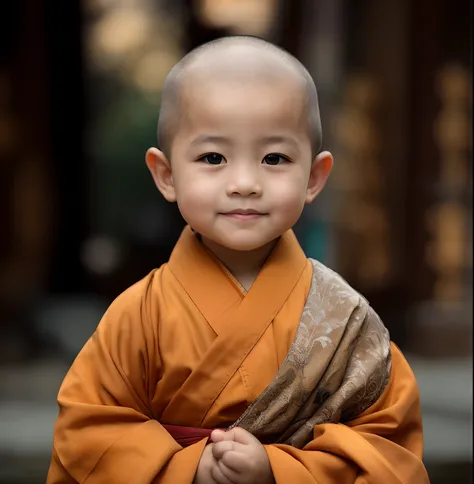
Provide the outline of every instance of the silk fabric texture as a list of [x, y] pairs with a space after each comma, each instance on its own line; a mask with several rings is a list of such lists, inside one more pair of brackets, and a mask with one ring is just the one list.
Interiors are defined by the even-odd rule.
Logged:
[[[265, 445], [277, 484], [290, 483], [422, 483], [429, 482], [422, 463], [422, 433], [418, 389], [413, 375], [401, 352], [392, 344], [384, 349], [384, 328], [365, 300], [326, 267], [307, 259], [291, 231], [283, 235], [246, 295], [216, 259], [206, 251], [189, 228], [185, 229], [169, 261], [116, 298], [67, 374], [58, 396], [59, 410], [48, 483], [192, 483], [207, 438], [183, 449], [160, 424], [209, 428], [228, 427], [237, 422], [256, 434], [263, 429], [274, 442]], [[350, 391], [352, 379], [362, 371], [383, 383], [368, 401], [359, 391]], [[351, 350], [363, 339], [372, 337], [383, 335], [374, 356], [369, 344], [354, 360]], [[305, 388], [306, 399], [295, 400], [295, 387], [283, 370], [292, 367]], [[279, 409], [265, 425], [257, 420], [270, 409], [266, 402]], [[295, 361], [289, 350], [299, 339], [305, 349]], [[380, 366], [367, 371], [366, 358], [385, 362], [386, 376]], [[280, 379], [281, 391], [268, 399], [268, 389]], [[368, 395], [375, 387], [367, 377], [363, 386]], [[314, 364], [309, 382], [303, 367]], [[292, 413], [291, 428], [280, 423]], [[314, 301], [313, 314], [307, 313], [309, 297]], [[331, 306], [334, 316], [326, 318]]]

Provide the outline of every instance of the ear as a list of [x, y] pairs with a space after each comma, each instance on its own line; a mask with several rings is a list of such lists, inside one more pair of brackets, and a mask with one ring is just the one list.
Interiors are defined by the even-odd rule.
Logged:
[[312, 164], [305, 200], [305, 204], [310, 204], [322, 190], [325, 185], [333, 165], [333, 157], [331, 153], [327, 151], [324, 151], [317, 155]]
[[157, 187], [167, 201], [172, 202], [176, 202], [176, 194], [170, 164], [164, 153], [156, 148], [151, 147], [146, 154], [146, 163]]

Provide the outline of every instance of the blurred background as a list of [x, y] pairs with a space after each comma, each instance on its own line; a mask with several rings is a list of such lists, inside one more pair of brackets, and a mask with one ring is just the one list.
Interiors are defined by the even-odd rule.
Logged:
[[170, 68], [189, 50], [206, 41], [228, 34], [253, 34], [271, 40], [298, 57], [309, 68], [319, 88], [325, 147], [335, 154], [336, 165], [328, 187], [315, 204], [306, 210], [295, 232], [308, 254], [335, 268], [373, 303], [416, 372], [421, 392], [425, 433], [425, 460], [433, 483], [467, 483], [472, 481], [472, 97], [471, 1], [465, 0], [150, 0], [24, 0], [1, 3], [0, 21], [0, 483], [44, 483], [49, 462], [58, 388], [72, 360], [94, 329], [107, 305], [123, 290], [166, 260], [184, 224], [175, 206], [167, 204], [158, 193], [144, 164], [145, 149], [156, 144], [156, 124], [163, 81]]

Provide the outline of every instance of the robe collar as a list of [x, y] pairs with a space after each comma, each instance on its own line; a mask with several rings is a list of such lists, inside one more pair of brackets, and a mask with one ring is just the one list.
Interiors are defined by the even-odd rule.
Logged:
[[265, 304], [264, 299], [285, 298], [295, 285], [305, 266], [307, 259], [292, 230], [284, 233], [266, 260], [248, 292], [239, 283], [230, 272], [204, 245], [190, 227], [186, 225], [169, 259], [168, 266], [188, 295], [216, 333], [220, 333], [223, 326], [226, 313], [235, 310], [245, 297], [260, 298], [261, 304]]
[[208, 412], [224, 388], [258, 342], [293, 291], [305, 268], [308, 261], [291, 230], [282, 235], [279, 241], [267, 259], [250, 289], [245, 296], [227, 275], [222, 265], [204, 247], [190, 229], [186, 226], [170, 258], [168, 267], [206, 320], [216, 333], [216, 338], [170, 402], [163, 414], [164, 423], [168, 419], [179, 425], [184, 415], [190, 425], [203, 427]]

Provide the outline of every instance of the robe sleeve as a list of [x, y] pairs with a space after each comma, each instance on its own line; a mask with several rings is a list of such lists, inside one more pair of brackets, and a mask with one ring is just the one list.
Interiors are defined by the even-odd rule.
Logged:
[[389, 383], [378, 401], [357, 418], [349, 422], [336, 424], [330, 423], [316, 426], [313, 433], [313, 440], [301, 450], [285, 445], [265, 445], [275, 479], [276, 484], [285, 484], [289, 482], [306, 484], [429, 484], [428, 476], [422, 462], [423, 441], [419, 393], [415, 378], [408, 364], [398, 348], [392, 343], [392, 368]]
[[158, 308], [151, 297], [147, 297], [150, 281], [145, 280], [132, 287], [114, 301], [100, 322], [95, 332], [78, 355], [63, 382], [58, 395], [59, 412], [55, 427], [52, 458], [46, 484], [64, 484], [68, 483], [101, 484], [109, 483], [160, 484], [192, 483], [206, 440], [183, 449], [153, 417], [149, 404], [161, 372], [160, 357], [155, 334], [157, 330], [151, 322], [151, 313], [156, 321]]

